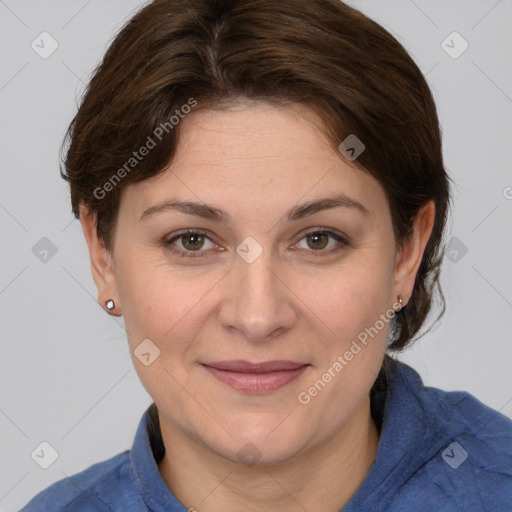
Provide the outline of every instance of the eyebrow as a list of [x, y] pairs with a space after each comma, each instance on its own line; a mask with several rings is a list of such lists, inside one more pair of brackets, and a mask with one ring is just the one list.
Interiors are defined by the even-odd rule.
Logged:
[[[231, 216], [222, 210], [212, 205], [202, 203], [175, 201], [165, 201], [150, 207], [143, 212], [140, 218], [141, 221], [157, 213], [172, 211], [179, 211], [183, 213], [222, 223], [227, 225], [231, 223]], [[369, 210], [360, 202], [344, 194], [339, 194], [335, 196], [323, 198], [304, 203], [289, 210], [285, 215], [286, 221], [297, 221], [321, 211], [340, 207], [356, 209], [365, 215], [370, 215]]]

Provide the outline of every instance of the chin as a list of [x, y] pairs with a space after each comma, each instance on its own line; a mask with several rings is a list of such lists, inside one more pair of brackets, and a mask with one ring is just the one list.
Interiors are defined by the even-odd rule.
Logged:
[[248, 467], [252, 467], [257, 464], [259, 466], [273, 466], [285, 463], [294, 457], [300, 451], [299, 446], [289, 439], [270, 443], [263, 439], [260, 440], [248, 441], [233, 444], [220, 452], [221, 455], [235, 463], [244, 465]]
[[259, 421], [245, 422], [238, 422], [226, 429], [233, 437], [226, 433], [215, 445], [210, 447], [224, 457], [236, 463], [241, 463], [250, 467], [256, 464], [261, 465], [273, 465], [285, 462], [297, 455], [309, 443], [305, 436], [306, 432], [293, 422], [285, 426], [287, 419], [283, 420], [283, 416], [275, 416], [270, 422], [268, 417], [263, 418]]

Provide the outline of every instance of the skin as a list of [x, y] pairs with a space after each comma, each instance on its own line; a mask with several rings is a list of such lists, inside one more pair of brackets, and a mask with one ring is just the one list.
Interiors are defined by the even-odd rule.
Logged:
[[[383, 188], [374, 178], [345, 162], [329, 143], [315, 114], [304, 106], [277, 107], [258, 102], [239, 102], [226, 109], [194, 111], [182, 121], [180, 142], [173, 163], [160, 175], [124, 188], [111, 253], [96, 237], [94, 217], [83, 207], [81, 221], [90, 252], [92, 270], [101, 306], [111, 297], [116, 303], [115, 315], [124, 315], [133, 362], [143, 385], [158, 407], [166, 454], [158, 469], [175, 496], [186, 506], [200, 511], [340, 511], [363, 481], [376, 456], [379, 435], [370, 413], [369, 393], [385, 355], [388, 323], [338, 373], [305, 405], [299, 402], [298, 394], [307, 390], [349, 349], [353, 339], [395, 306], [400, 293], [406, 306], [434, 220], [434, 203], [425, 203], [415, 220], [413, 235], [400, 251], [395, 244], [389, 207]], [[298, 378], [276, 391], [249, 395], [215, 379], [200, 363], [236, 359], [251, 361], [288, 360], [310, 364]], [[170, 199], [215, 205], [231, 217], [230, 225], [169, 209], [140, 219], [147, 208]], [[328, 208], [296, 221], [288, 221], [285, 213], [299, 204], [342, 193], [365, 205], [367, 215], [352, 207]], [[163, 241], [188, 228], [204, 230], [208, 239], [177, 238], [171, 247], [203, 256], [189, 259], [173, 253]], [[146, 367], [132, 352], [148, 337], [161, 351], [153, 363]], [[248, 235], [262, 247], [262, 254], [250, 264], [235, 251]], [[317, 238], [304, 234], [309, 227], [346, 236], [350, 245], [343, 246], [332, 237]], [[243, 464], [237, 456], [248, 442], [259, 459], [256, 465]]]

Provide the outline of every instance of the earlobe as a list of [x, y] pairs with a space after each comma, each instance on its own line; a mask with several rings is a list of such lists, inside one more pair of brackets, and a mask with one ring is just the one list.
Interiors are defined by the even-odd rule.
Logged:
[[435, 204], [433, 200], [430, 200], [421, 207], [414, 221], [413, 233], [409, 239], [405, 241], [403, 246], [397, 257], [397, 261], [395, 269], [395, 288], [394, 292], [404, 295], [404, 306], [406, 305], [413, 292], [416, 276], [420, 266], [427, 243], [432, 233], [435, 217]]
[[[87, 209], [86, 205], [80, 205], [80, 220], [89, 251], [92, 275], [98, 290], [98, 301], [101, 306], [111, 314], [116, 316], [120, 316], [120, 307], [116, 304], [119, 302], [118, 297], [116, 281], [112, 263], [113, 263], [111, 252], [106, 248], [104, 244], [97, 236], [96, 224], [96, 216]], [[112, 299], [116, 297], [115, 303], [116, 303], [115, 311], [107, 306], [107, 302]]]

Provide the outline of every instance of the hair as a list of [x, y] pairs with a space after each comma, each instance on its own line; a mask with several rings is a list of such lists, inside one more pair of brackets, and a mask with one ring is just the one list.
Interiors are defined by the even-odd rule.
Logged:
[[[69, 143], [60, 173], [70, 184], [72, 212], [79, 219], [81, 204], [95, 217], [98, 237], [108, 250], [112, 250], [120, 199], [124, 186], [158, 175], [170, 165], [178, 144], [181, 119], [192, 109], [223, 108], [240, 99], [268, 102], [278, 105], [299, 104], [309, 107], [321, 119], [326, 136], [342, 159], [351, 161], [339, 148], [347, 136], [355, 135], [366, 148], [351, 164], [374, 177], [385, 190], [391, 214], [396, 245], [400, 247], [411, 235], [415, 218], [421, 207], [429, 200], [436, 202], [434, 226], [417, 273], [413, 293], [408, 303], [391, 323], [389, 349], [398, 352], [407, 346], [419, 332], [433, 304], [436, 290], [442, 307], [436, 322], [445, 312], [445, 302], [439, 283], [440, 267], [444, 252], [442, 241], [450, 200], [450, 181], [443, 164], [441, 134], [434, 99], [423, 75], [402, 45], [384, 28], [355, 9], [336, 0], [153, 0], [129, 19], [111, 43], [84, 92], [80, 107], [66, 133], [61, 150]], [[143, 159], [133, 153], [144, 146], [146, 150]]]

